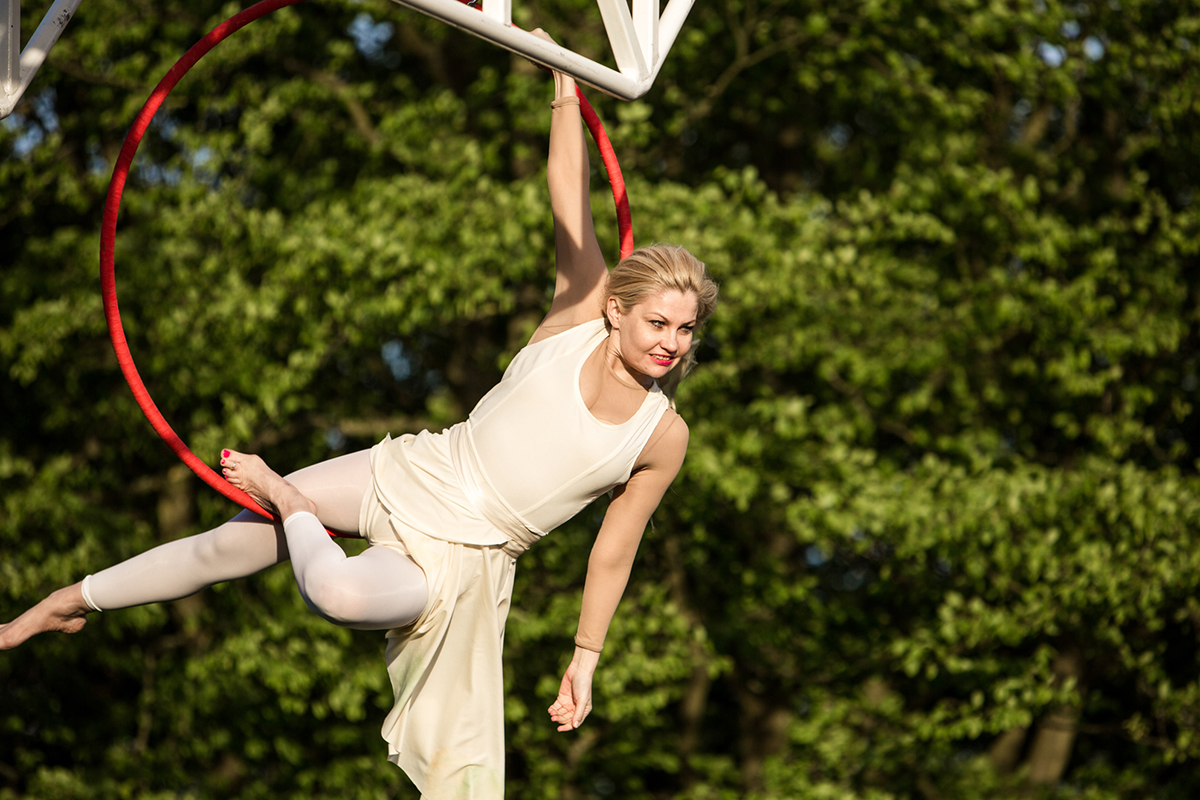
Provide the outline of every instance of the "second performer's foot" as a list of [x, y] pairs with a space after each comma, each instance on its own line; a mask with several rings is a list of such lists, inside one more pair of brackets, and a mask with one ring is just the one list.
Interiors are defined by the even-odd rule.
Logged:
[[300, 510], [316, 514], [315, 504], [302, 495], [298, 490], [272, 469], [259, 456], [223, 449], [221, 462], [223, 475], [231, 484], [243, 490], [267, 510], [274, 510], [283, 520]]

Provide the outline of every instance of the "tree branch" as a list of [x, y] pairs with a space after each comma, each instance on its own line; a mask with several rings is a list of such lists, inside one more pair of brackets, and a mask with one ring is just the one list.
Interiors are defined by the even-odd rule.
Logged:
[[306, 77], [315, 83], [331, 90], [346, 107], [358, 131], [371, 146], [378, 146], [381, 142], [382, 138], [373, 124], [365, 108], [354, 94], [351, 86], [334, 75], [322, 70], [315, 69], [297, 59], [288, 58], [282, 63], [290, 70]]

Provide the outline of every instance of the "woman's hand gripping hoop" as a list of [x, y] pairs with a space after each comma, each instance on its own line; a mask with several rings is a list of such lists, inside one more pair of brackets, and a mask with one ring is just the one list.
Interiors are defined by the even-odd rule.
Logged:
[[[122, 194], [132, 162], [142, 139], [156, 112], [179, 81], [207, 53], [226, 38], [249, 23], [283, 7], [296, 4], [302, 0], [263, 0], [218, 25], [190, 49], [168, 72], [153, 91], [132, 124], [117, 160], [109, 186], [102, 223], [100, 261], [103, 302], [111, 341], [123, 374], [138, 404], [156, 432], [188, 467], [207, 484], [238, 504], [267, 518], [275, 517], [247, 494], [224, 480], [192, 452], [166, 421], [154, 402], [139, 375], [127, 343], [120, 315], [115, 284], [115, 235]], [[582, 92], [578, 92], [584, 119], [600, 150], [601, 156], [609, 175], [617, 210], [621, 258], [633, 251], [630, 209], [620, 168], [604, 128]]]

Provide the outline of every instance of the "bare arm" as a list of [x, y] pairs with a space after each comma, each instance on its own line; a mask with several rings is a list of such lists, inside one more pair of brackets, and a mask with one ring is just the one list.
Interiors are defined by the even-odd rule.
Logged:
[[563, 678], [558, 697], [548, 711], [561, 732], [577, 728], [591, 709], [591, 682], [607, 631], [626, 586], [643, 533], [650, 517], [681, 467], [686, 451], [689, 433], [686, 424], [671, 410], [664, 429], [647, 447], [644, 457], [645, 464], [615, 494], [591, 552], [585, 585], [574, 657]]
[[590, 205], [590, 166], [574, 82], [569, 76], [555, 72], [555, 100], [553, 104], [547, 173], [555, 233], [556, 284], [551, 308], [532, 339], [536, 341], [600, 316], [607, 268], [596, 237]]

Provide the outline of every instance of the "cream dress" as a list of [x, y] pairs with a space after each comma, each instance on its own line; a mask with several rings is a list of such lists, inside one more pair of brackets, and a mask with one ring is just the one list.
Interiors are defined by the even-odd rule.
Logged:
[[575, 515], [596, 498], [628, 480], [636, 461], [670, 403], [655, 385], [632, 418], [618, 426], [594, 419], [578, 390], [584, 360], [608, 338], [601, 318], [524, 347], [513, 360], [499, 384], [480, 401], [466, 421], [444, 431], [384, 439], [371, 453], [374, 490], [364, 500], [360, 528], [372, 545], [401, 548], [424, 570], [429, 588], [428, 606], [412, 625], [387, 632], [386, 659], [396, 701], [382, 728], [391, 760], [403, 768], [427, 800], [479, 800], [503, 797], [504, 776], [502, 646], [517, 557], [541, 537]]

